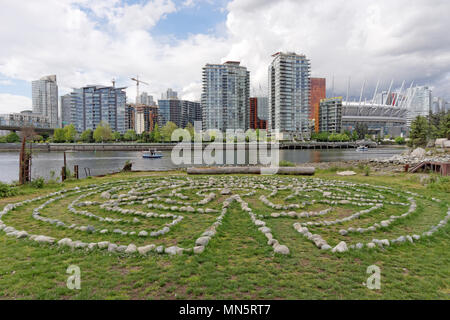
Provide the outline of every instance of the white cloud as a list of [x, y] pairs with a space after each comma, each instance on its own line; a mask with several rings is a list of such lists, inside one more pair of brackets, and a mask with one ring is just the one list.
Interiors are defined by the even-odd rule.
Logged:
[[[270, 54], [279, 51], [294, 51], [305, 53], [312, 61], [312, 75], [326, 77], [330, 86], [332, 76], [335, 75], [335, 92], [344, 93], [346, 89], [348, 76], [352, 77], [352, 94], [358, 94], [364, 79], [368, 80], [368, 88], [372, 89], [380, 77], [386, 88], [392, 77], [399, 86], [402, 80], [414, 80], [423, 84], [439, 84], [450, 74], [450, 42], [447, 34], [450, 27], [450, 19], [441, 13], [450, 11], [450, 2], [441, 0], [399, 0], [395, 1], [383, 0], [372, 1], [350, 0], [315, 1], [288, 1], [234, 0], [228, 6], [229, 13], [227, 21], [227, 25], [233, 45], [227, 57], [243, 59], [251, 69], [254, 82], [267, 83], [267, 66], [271, 59]], [[446, 86], [435, 87], [438, 94], [448, 94], [449, 83], [447, 79]], [[366, 94], [371, 95], [367, 89]]]
[[0, 93], [0, 114], [10, 113], [14, 112], [18, 112], [26, 110], [31, 110], [32, 103], [31, 99], [27, 97], [9, 94]]
[[449, 96], [450, 76], [450, 43], [448, 36], [450, 21], [444, 12], [450, 12], [450, 3], [445, 0], [332, 0], [324, 1], [302, 0], [233, 0], [227, 6], [227, 18], [219, 34], [193, 34], [183, 40], [166, 39], [152, 35], [152, 27], [171, 13], [183, 9], [183, 5], [200, 6], [202, 2], [187, 0], [177, 8], [171, 0], [156, 0], [127, 5], [118, 0], [50, 0], [28, 1], [2, 0], [0, 40], [3, 45], [0, 51], [0, 74], [9, 78], [30, 81], [47, 74], [57, 74], [61, 95], [72, 88], [94, 83], [109, 84], [112, 78], [117, 78], [117, 86], [128, 86], [127, 93], [132, 102], [135, 97], [135, 84], [128, 78], [138, 75], [151, 85], [140, 88], [157, 98], [169, 86], [185, 98], [200, 100], [202, 66], [207, 63], [218, 63], [228, 60], [239, 60], [251, 70], [252, 88], [267, 87], [267, 67], [276, 51], [295, 51], [305, 54], [312, 60], [312, 75], [327, 77], [328, 86], [335, 75], [335, 93], [345, 93], [347, 76], [352, 76], [351, 93], [358, 95], [363, 80], [368, 79], [366, 95], [370, 96], [377, 79], [382, 79], [385, 88], [393, 77], [399, 87], [402, 80], [415, 80], [420, 84], [428, 84], [434, 87], [437, 94]]

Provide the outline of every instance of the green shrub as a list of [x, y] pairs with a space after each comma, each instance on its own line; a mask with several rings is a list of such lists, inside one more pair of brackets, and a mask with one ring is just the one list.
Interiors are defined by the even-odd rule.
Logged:
[[285, 160], [281, 160], [279, 163], [279, 167], [294, 167], [297, 166], [293, 163], [289, 161]]
[[427, 185], [427, 189], [428, 188], [435, 191], [439, 191], [443, 192], [450, 193], [450, 177], [446, 176], [431, 175], [429, 181], [430, 179], [430, 183]]
[[37, 178], [33, 180], [32, 179], [31, 186], [34, 188], [40, 189], [44, 187], [45, 183], [45, 182], [44, 178], [40, 177]]
[[6, 136], [6, 142], [9, 143], [15, 143], [20, 142], [20, 137], [16, 134], [18, 133], [12, 132], [10, 133]]
[[0, 198], [6, 197], [10, 197], [18, 194], [17, 189], [7, 184], [0, 182]]
[[395, 139], [395, 143], [397, 143], [399, 145], [404, 145], [406, 142], [405, 138], [398, 136], [400, 137], [396, 137]]
[[364, 174], [365, 176], [369, 176], [370, 174], [370, 167], [366, 165], [364, 168]]

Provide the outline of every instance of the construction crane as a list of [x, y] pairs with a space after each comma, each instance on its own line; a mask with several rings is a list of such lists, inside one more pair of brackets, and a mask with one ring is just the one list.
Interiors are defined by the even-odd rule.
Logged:
[[136, 82], [136, 104], [138, 104], [140, 99], [139, 98], [139, 84], [141, 83], [146, 85], [150, 85], [149, 84], [141, 80], [139, 80], [139, 76], [136, 76], [136, 78], [132, 78], [130, 79]]

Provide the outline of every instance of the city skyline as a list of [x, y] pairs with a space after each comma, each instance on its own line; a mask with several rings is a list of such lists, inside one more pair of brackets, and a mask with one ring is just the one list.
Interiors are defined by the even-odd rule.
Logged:
[[[144, 90], [157, 98], [167, 87], [179, 92], [180, 99], [200, 100], [201, 84], [201, 67], [206, 63], [233, 60], [241, 61], [251, 73], [251, 91], [267, 90], [267, 67], [273, 53], [280, 51], [293, 51], [311, 58], [312, 76], [327, 78], [327, 91], [345, 96], [348, 76], [351, 78], [350, 96], [358, 96], [363, 80], [367, 79], [366, 94], [369, 98], [378, 80], [386, 87], [393, 78], [395, 90], [404, 81], [429, 86], [433, 91], [433, 96], [440, 96], [449, 100], [450, 65], [448, 44], [445, 33], [450, 24], [441, 13], [449, 10], [450, 5], [444, 1], [370, 1], [363, 3], [355, 1], [337, 1], [318, 3], [307, 1], [286, 1], [276, 4], [269, 1], [125, 1], [96, 1], [94, 5], [81, 1], [62, 1], [44, 0], [23, 7], [12, 1], [5, 1], [0, 18], [12, 27], [0, 33], [0, 37], [7, 45], [0, 55], [0, 113], [15, 112], [31, 108], [31, 81], [47, 74], [57, 74], [60, 96], [70, 92], [72, 87], [80, 87], [90, 84], [109, 85], [114, 77], [119, 87], [127, 86], [127, 96], [134, 100], [135, 85], [129, 78], [138, 74], [151, 85]], [[44, 12], [53, 17], [42, 21], [40, 17]], [[400, 11], [403, 19], [394, 19]], [[42, 28], [33, 30], [38, 21]], [[21, 24], [11, 20], [13, 15]], [[251, 92], [252, 97], [260, 92]]]

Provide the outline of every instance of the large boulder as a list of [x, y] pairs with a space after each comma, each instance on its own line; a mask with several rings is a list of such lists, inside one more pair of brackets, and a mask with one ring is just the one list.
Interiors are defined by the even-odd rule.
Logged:
[[413, 151], [412, 151], [410, 156], [412, 157], [419, 158], [423, 158], [425, 156], [426, 152], [424, 149], [419, 147], [420, 148], [417, 148]]

